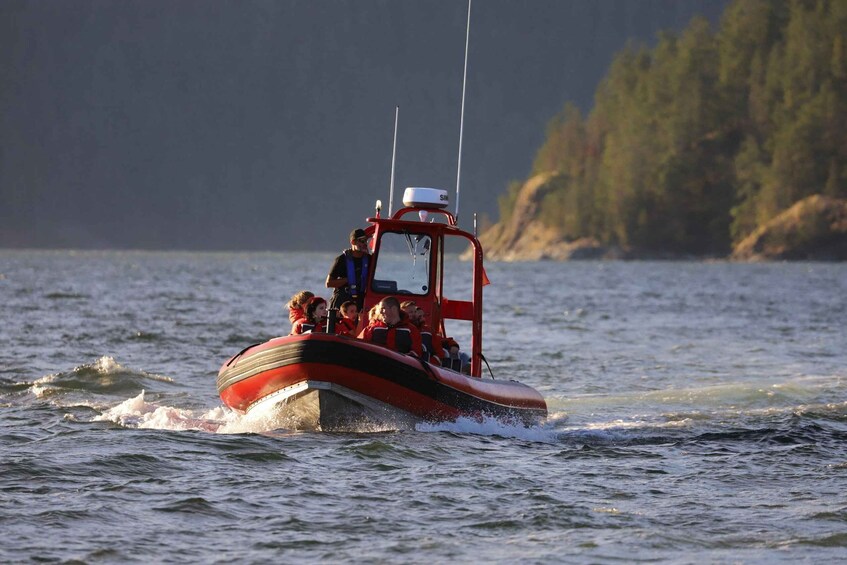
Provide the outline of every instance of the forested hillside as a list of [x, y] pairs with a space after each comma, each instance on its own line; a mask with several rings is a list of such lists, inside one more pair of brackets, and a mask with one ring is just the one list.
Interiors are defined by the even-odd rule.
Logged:
[[[552, 173], [552, 187], [544, 195], [537, 221], [558, 230], [567, 241], [590, 237], [603, 244], [635, 249], [706, 255], [723, 255], [755, 229], [805, 197], [815, 194], [847, 198], [847, 3], [843, 0], [737, 0], [727, 8], [716, 31], [703, 19], [695, 18], [679, 36], [663, 33], [653, 49], [632, 45], [618, 54], [596, 92], [593, 109], [585, 116], [571, 103], [549, 123], [546, 140], [534, 160], [532, 175]], [[501, 224], [507, 223], [522, 183], [515, 182], [500, 199]]]

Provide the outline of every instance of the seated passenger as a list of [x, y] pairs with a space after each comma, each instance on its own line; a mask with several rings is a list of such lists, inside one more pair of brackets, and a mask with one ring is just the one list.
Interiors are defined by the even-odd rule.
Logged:
[[422, 343], [424, 347], [429, 355], [429, 361], [434, 364], [441, 365], [441, 360], [444, 356], [444, 351], [442, 345], [442, 340], [440, 335], [433, 331], [431, 327], [426, 323], [424, 310], [420, 308], [416, 308], [414, 317], [412, 321], [418, 328], [421, 334]]
[[406, 313], [401, 310], [399, 301], [394, 297], [386, 297], [379, 304], [378, 312], [381, 319], [372, 322], [357, 336], [363, 340], [383, 345], [401, 353], [415, 354], [418, 358], [422, 356], [421, 336], [417, 328], [410, 322]]
[[416, 313], [417, 307], [416, 303], [412, 300], [406, 300], [400, 303], [400, 308], [402, 312], [406, 315], [406, 318], [409, 322], [420, 330], [420, 327], [416, 320]]
[[353, 301], [345, 301], [340, 308], [341, 317], [337, 320], [336, 329], [336, 333], [339, 335], [354, 335], [358, 324], [358, 311], [357, 304]]
[[400, 307], [403, 312], [405, 312], [408, 317], [410, 322], [414, 322], [415, 317], [417, 308], [416, 302], [412, 300], [406, 300], [401, 303]]
[[301, 291], [292, 296], [286, 306], [289, 310], [289, 321], [293, 323], [306, 315], [304, 310], [307, 303], [314, 295], [312, 292], [305, 290], [301, 290]]
[[454, 358], [459, 355], [460, 347], [457, 341], [451, 337], [445, 337], [438, 335], [441, 340], [442, 349], [445, 353], [446, 357]]
[[327, 305], [325, 299], [315, 296], [310, 299], [305, 308], [305, 315], [294, 323], [291, 331], [291, 335], [301, 334], [310, 332], [317, 333], [325, 332], [325, 323], [327, 312]]
[[429, 361], [441, 365], [440, 357], [443, 357], [443, 351], [440, 345], [440, 339], [433, 340], [433, 331], [425, 324], [425, 314], [423, 310], [417, 306], [413, 300], [408, 300], [401, 303], [401, 308], [407, 315], [411, 323], [415, 325], [421, 334], [422, 344], [425, 358]]
[[380, 305], [379, 303], [372, 306], [368, 312], [367, 319], [367, 323], [370, 324], [376, 321], [381, 321], [381, 316], [379, 312]]

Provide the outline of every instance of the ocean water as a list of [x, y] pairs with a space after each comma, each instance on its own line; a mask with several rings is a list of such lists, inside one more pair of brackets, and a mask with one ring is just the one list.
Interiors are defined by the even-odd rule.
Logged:
[[222, 407], [214, 385], [219, 364], [243, 347], [289, 331], [283, 302], [301, 287], [319, 290], [334, 255], [0, 251], [0, 560], [4, 562], [145, 563], [380, 562], [423, 563], [471, 562], [572, 563], [652, 562], [813, 563], [847, 560], [847, 265], [822, 263], [763, 264], [627, 262], [488, 264], [484, 349], [496, 378], [521, 380], [541, 390], [549, 405], [550, 419], [536, 428], [518, 428], [491, 421], [419, 425], [414, 431], [362, 430], [358, 433], [304, 433], [276, 428], [272, 413], [241, 416]]

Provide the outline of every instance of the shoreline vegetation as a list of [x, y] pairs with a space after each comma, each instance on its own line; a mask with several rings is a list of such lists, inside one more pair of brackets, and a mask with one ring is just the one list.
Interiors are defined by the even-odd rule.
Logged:
[[585, 118], [570, 102], [550, 122], [527, 181], [514, 181], [499, 199], [500, 220], [480, 235], [487, 257], [497, 260], [659, 259], [800, 260], [847, 260], [847, 2], [835, 0], [736, 0], [728, 6], [716, 31], [704, 18], [696, 17], [679, 36], [662, 32], [654, 49], [630, 45], [615, 58], [595, 94], [594, 106]]

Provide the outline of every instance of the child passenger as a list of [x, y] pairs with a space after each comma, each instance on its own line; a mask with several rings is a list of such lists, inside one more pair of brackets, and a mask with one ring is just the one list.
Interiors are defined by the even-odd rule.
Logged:
[[326, 300], [320, 297], [315, 296], [310, 299], [305, 308], [305, 312], [304, 316], [295, 322], [292, 327], [291, 334], [296, 335], [310, 332], [317, 333], [325, 332], [325, 323], [327, 312], [327, 307]]
[[356, 302], [349, 300], [351, 301], [346, 301], [340, 306], [341, 317], [338, 321], [336, 332], [340, 335], [351, 335], [355, 336], [359, 320], [358, 308]]

